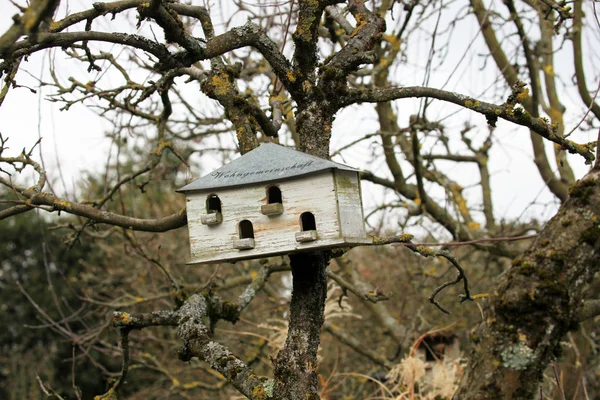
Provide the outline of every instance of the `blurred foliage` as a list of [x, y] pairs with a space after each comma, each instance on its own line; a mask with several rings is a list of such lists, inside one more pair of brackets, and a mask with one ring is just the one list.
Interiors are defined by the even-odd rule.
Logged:
[[[59, 393], [73, 393], [71, 382], [72, 368], [77, 371], [76, 383], [85, 393], [102, 390], [103, 382], [94, 363], [114, 364], [119, 361], [104, 357], [91, 343], [77, 343], [78, 333], [85, 330], [90, 322], [89, 308], [81, 299], [78, 277], [83, 271], [83, 260], [89, 264], [103, 255], [88, 242], [83, 242], [68, 250], [61, 236], [50, 230], [51, 224], [35, 212], [0, 221], [0, 294], [1, 298], [0, 313], [0, 365], [0, 398], [13, 400], [42, 398], [36, 374]], [[77, 358], [72, 360], [73, 350]]]

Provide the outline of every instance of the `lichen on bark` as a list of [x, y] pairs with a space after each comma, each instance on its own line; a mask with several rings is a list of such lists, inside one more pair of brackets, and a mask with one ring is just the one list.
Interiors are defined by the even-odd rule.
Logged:
[[472, 347], [469, 358], [470, 362], [466, 369], [454, 399], [530, 399], [535, 396], [545, 368], [560, 355], [560, 342], [567, 332], [577, 328], [583, 300], [585, 284], [600, 270], [600, 168], [597, 166], [571, 188], [569, 198], [522, 256], [514, 261], [512, 267], [502, 279], [486, 307], [484, 320], [471, 335]]
[[327, 291], [327, 280], [325, 272], [331, 256], [329, 252], [318, 252], [316, 253], [301, 253], [290, 256], [293, 279], [293, 289], [290, 307], [290, 317], [288, 335], [284, 348], [279, 352], [275, 361], [274, 374], [276, 385], [274, 399], [318, 399], [317, 353], [320, 341], [320, 332], [324, 319], [324, 308]]

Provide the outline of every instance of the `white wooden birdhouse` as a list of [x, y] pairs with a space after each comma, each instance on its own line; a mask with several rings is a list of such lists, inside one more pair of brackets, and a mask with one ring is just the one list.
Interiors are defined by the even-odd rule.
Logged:
[[179, 189], [186, 195], [191, 254], [190, 263], [234, 262], [238, 260], [271, 256], [302, 251], [357, 245], [372, 242], [365, 234], [359, 177], [356, 169], [275, 144], [266, 143], [207, 175]]

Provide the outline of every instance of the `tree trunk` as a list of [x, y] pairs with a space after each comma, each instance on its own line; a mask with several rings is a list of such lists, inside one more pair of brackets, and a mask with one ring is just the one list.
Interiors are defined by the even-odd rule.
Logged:
[[275, 362], [274, 375], [276, 383], [276, 390], [274, 394], [274, 399], [297, 400], [314, 400], [319, 399], [317, 373], [317, 353], [320, 341], [320, 333], [324, 318], [324, 308], [327, 290], [327, 281], [325, 272], [331, 256], [329, 252], [303, 253], [290, 255], [291, 266], [293, 278], [293, 289], [290, 310], [289, 330], [285, 346], [279, 353]]
[[484, 320], [471, 334], [472, 347], [469, 357], [469, 362], [454, 399], [533, 399], [539, 389], [543, 372], [550, 363], [560, 355], [560, 341], [569, 330], [576, 329], [580, 319], [578, 315], [584, 300], [584, 288], [600, 268], [600, 169], [597, 164], [593, 170], [571, 188], [569, 199], [563, 204], [555, 217], [549, 221], [537, 238], [521, 257], [514, 260], [511, 268], [491, 293]]

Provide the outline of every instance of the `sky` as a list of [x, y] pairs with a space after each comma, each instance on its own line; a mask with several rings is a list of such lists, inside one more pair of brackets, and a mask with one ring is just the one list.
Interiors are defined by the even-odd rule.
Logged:
[[[69, 111], [60, 111], [61, 105], [47, 101], [48, 88], [40, 87], [36, 77], [48, 78], [49, 52], [30, 56], [17, 77], [23, 87], [12, 89], [0, 109], [0, 133], [9, 139], [10, 155], [16, 155], [24, 148], [28, 149], [41, 138], [38, 155], [53, 179], [53, 190], [65, 196], [73, 196], [84, 171], [100, 171], [106, 162], [110, 144], [104, 133], [112, 131], [109, 123], [84, 106], [75, 104]], [[493, 147], [490, 162], [494, 191], [495, 211], [498, 218], [547, 218], [555, 212], [557, 204], [546, 188], [533, 164], [527, 130], [505, 122], [499, 122], [496, 136], [499, 143]], [[478, 29], [474, 20], [455, 33], [452, 40], [453, 46], [446, 59], [429, 81], [428, 86], [441, 87], [449, 80], [446, 89], [476, 97], [497, 72], [492, 68], [483, 69], [477, 57], [477, 48], [472, 46], [478, 39]], [[333, 128], [331, 152], [367, 133], [377, 132], [378, 126], [373, 107], [351, 107], [338, 113]], [[370, 164], [372, 148], [362, 144], [346, 151], [336, 160], [360, 168], [367, 168], [381, 175], [387, 174], [387, 168], [382, 160]], [[482, 125], [483, 116], [464, 110], [447, 120], [450, 135], [455, 134], [466, 120]], [[479, 178], [475, 169], [467, 169], [453, 164], [443, 165], [447, 174], [459, 177], [461, 182], [476, 183]], [[581, 114], [581, 106], [575, 94], [569, 92], [563, 99], [567, 108], [575, 111], [567, 116], [567, 130], [574, 126]], [[409, 116], [417, 110], [418, 102], [403, 100], [395, 102], [394, 106], [405, 125]], [[422, 65], [407, 65], [397, 73], [404, 74], [400, 81], [417, 82], [422, 79]], [[373, 207], [381, 201], [381, 193], [366, 182], [363, 186], [365, 208]], [[0, 12], [0, 32], [4, 32], [10, 24], [14, 8], [4, 0], [2, 8], [8, 12]], [[437, 101], [431, 108], [433, 116], [443, 117], [454, 113], [455, 107]], [[62, 77], [71, 73], [85, 74], [85, 66], [61, 61]], [[569, 160], [578, 177], [583, 176], [588, 168], [579, 157], [569, 156]], [[413, 45], [409, 50], [413, 59], [423, 59], [427, 49]], [[66, 3], [71, 10], [87, 8], [90, 2], [79, 0], [72, 0]], [[557, 69], [567, 77], [571, 76], [572, 68], [558, 58]], [[594, 140], [593, 135], [576, 133], [573, 138], [580, 143]], [[588, 59], [588, 77], [598, 77], [599, 64], [592, 65]], [[240, 13], [233, 22], [242, 25], [246, 16]], [[478, 196], [477, 191], [467, 189], [467, 193], [474, 201]], [[588, 45], [588, 49], [598, 50], [599, 44]], [[479, 135], [487, 135], [486, 129], [481, 129]], [[548, 153], [551, 157], [551, 144], [547, 143]], [[224, 1], [222, 12], [229, 12]], [[126, 26], [124, 20], [115, 26]], [[568, 42], [564, 51], [571, 51]], [[209, 162], [215, 169], [220, 165]], [[226, 27], [217, 25], [217, 31]], [[428, 27], [423, 27], [424, 36]]]

